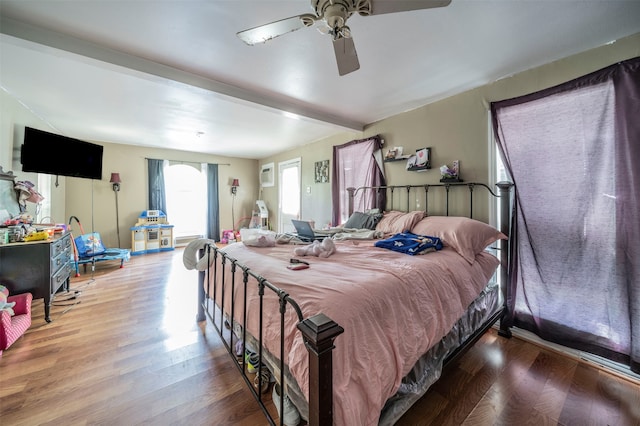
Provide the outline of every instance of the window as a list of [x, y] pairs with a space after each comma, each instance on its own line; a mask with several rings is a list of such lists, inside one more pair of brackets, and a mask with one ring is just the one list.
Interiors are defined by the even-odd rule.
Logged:
[[640, 127], [637, 120], [637, 101], [640, 96], [640, 58], [635, 58], [545, 90], [518, 98], [492, 103], [493, 125], [507, 169], [517, 187], [516, 233], [513, 278], [510, 284], [509, 319], [516, 326], [534, 332], [544, 339], [598, 355], [630, 366], [632, 371], [640, 372], [640, 296], [640, 223], [636, 217], [640, 207], [637, 195], [640, 181], [635, 162], [640, 156]]
[[[332, 191], [333, 225], [337, 226], [346, 222], [349, 217], [348, 209], [349, 199], [347, 188], [356, 188], [364, 186], [370, 187], [385, 186], [385, 180], [382, 165], [382, 156], [381, 152], [382, 140], [379, 135], [364, 139], [351, 141], [341, 145], [333, 147]], [[386, 192], [367, 191], [356, 194], [354, 198], [354, 211], [362, 211], [374, 207], [386, 205]]]
[[202, 236], [206, 234], [206, 214], [207, 208], [206, 204], [207, 196], [205, 173], [192, 165], [180, 164], [173, 164], [165, 169], [165, 188], [166, 192], [167, 218], [169, 223], [174, 226], [174, 238], [193, 236]]
[[[495, 184], [502, 181], [507, 181], [512, 182], [512, 179], [509, 177], [499, 152], [497, 141], [494, 134], [491, 119], [491, 113], [489, 110], [488, 119], [488, 126], [489, 132], [488, 136], [489, 152], [488, 164], [490, 165], [488, 179], [489, 185], [496, 194], [498, 189]], [[498, 229], [501, 223], [500, 206], [500, 199], [496, 197], [491, 197], [493, 202], [490, 205], [489, 211], [490, 223]]]

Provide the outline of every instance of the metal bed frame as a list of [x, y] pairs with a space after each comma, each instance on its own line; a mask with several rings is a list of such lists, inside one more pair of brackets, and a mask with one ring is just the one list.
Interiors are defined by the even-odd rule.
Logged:
[[[284, 388], [286, 367], [283, 356], [285, 315], [288, 309], [293, 309], [298, 319], [297, 327], [300, 331], [309, 355], [309, 400], [308, 425], [316, 426], [333, 424], [333, 409], [332, 352], [335, 338], [343, 332], [343, 328], [324, 314], [320, 314], [305, 318], [298, 304], [287, 293], [271, 283], [257, 272], [250, 269], [211, 243], [199, 252], [200, 258], [207, 257], [207, 262], [212, 267], [198, 273], [198, 306], [197, 321], [209, 320], [216, 330], [244, 380], [271, 425], [277, 424], [261, 393], [263, 360], [268, 356], [260, 343], [258, 351], [259, 363], [257, 376], [258, 384], [257, 390], [253, 385], [250, 374], [246, 373], [246, 362], [244, 356], [238, 360], [234, 351], [237, 340], [242, 339], [242, 354], [245, 350], [247, 339], [245, 328], [241, 327], [242, 338], [235, 335], [233, 320], [229, 323], [225, 316], [224, 294], [226, 290], [225, 279], [230, 274], [231, 305], [229, 309], [229, 318], [235, 318], [235, 300], [236, 286], [240, 286], [244, 299], [242, 306], [246, 307], [247, 291], [257, 291], [259, 296], [259, 336], [254, 336], [258, 342], [262, 342], [263, 303], [266, 290], [278, 296], [280, 317], [280, 336], [279, 377], [275, 377]], [[510, 236], [511, 206], [511, 192], [513, 184], [509, 182], [498, 182], [498, 195], [484, 183], [455, 183], [349, 188], [349, 213], [352, 213], [354, 195], [360, 191], [392, 191], [403, 189], [409, 194], [411, 190], [424, 189], [426, 206], [430, 188], [443, 188], [446, 192], [446, 214], [449, 215], [449, 191], [457, 187], [467, 187], [470, 194], [471, 217], [473, 213], [473, 194], [476, 187], [485, 187], [492, 196], [500, 199], [501, 224], [500, 231]], [[446, 358], [444, 366], [452, 363], [463, 354], [497, 321], [501, 319], [499, 335], [511, 338], [511, 332], [502, 319], [507, 312], [508, 288], [510, 252], [508, 241], [502, 240], [499, 248], [501, 265], [500, 272], [500, 287], [503, 303], [502, 307], [471, 336]], [[246, 308], [241, 314], [243, 324], [247, 322]], [[280, 401], [280, 414], [284, 409], [284, 396]], [[214, 302], [219, 295], [222, 302], [219, 306]], [[390, 205], [393, 209], [393, 194]], [[284, 424], [280, 417], [279, 425]]]

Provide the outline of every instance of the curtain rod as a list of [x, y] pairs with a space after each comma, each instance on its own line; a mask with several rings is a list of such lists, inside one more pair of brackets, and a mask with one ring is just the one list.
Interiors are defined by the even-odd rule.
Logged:
[[[204, 162], [187, 161], [183, 160], [160, 159], [144, 157], [145, 159], [150, 160], [150, 159], [157, 160], [164, 160], [176, 163], [196, 164], [200, 165]], [[228, 163], [211, 163], [205, 162], [203, 163], [209, 164], [214, 164], [222, 166], [229, 166], [232, 164]]]

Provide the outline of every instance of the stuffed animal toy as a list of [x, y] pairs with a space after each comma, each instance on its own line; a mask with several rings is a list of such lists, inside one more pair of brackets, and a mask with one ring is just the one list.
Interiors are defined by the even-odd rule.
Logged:
[[321, 242], [316, 240], [311, 244], [294, 249], [294, 253], [299, 256], [314, 256], [324, 258], [326, 258], [336, 252], [336, 248], [334, 243], [331, 238], [326, 238]]
[[0, 286], [0, 311], [5, 310], [9, 312], [10, 316], [13, 316], [14, 314], [13, 308], [15, 304], [15, 302], [8, 303], [7, 300], [9, 292], [7, 288], [1, 285]]
[[311, 244], [295, 248], [294, 250], [294, 254], [298, 256], [317, 256], [320, 249], [320, 242], [316, 240], [311, 243]]

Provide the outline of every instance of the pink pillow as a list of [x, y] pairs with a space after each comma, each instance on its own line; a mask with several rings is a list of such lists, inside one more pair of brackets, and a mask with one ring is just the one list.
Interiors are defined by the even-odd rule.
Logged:
[[424, 216], [424, 211], [415, 211], [406, 213], [399, 211], [390, 211], [385, 213], [376, 226], [376, 230], [388, 234], [394, 234], [404, 232], [412, 229]]
[[440, 238], [445, 246], [451, 247], [470, 263], [472, 264], [475, 260], [476, 255], [484, 251], [487, 246], [500, 239], [507, 239], [507, 236], [492, 226], [476, 220], [464, 217], [444, 216], [430, 216], [424, 218], [411, 229], [411, 232], [420, 235], [426, 235]]

